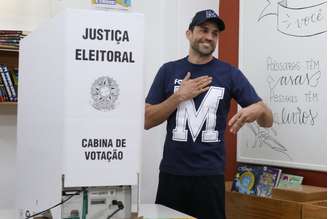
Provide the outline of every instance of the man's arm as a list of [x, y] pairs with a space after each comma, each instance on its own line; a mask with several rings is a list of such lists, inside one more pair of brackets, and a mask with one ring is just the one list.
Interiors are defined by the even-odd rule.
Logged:
[[176, 109], [180, 103], [186, 100], [191, 99], [197, 96], [201, 93], [206, 91], [210, 88], [208, 85], [212, 82], [212, 78], [208, 76], [204, 76], [193, 79], [190, 79], [190, 73], [188, 72], [182, 82], [179, 89], [168, 98], [162, 102], [158, 104], [145, 104], [145, 117], [144, 128], [149, 129], [160, 124], [168, 119], [168, 118]]
[[246, 123], [250, 123], [255, 121], [256, 120], [258, 124], [262, 127], [271, 127], [273, 123], [273, 118], [272, 111], [261, 101], [258, 102], [250, 105], [249, 106], [242, 109], [230, 119], [228, 124], [230, 127], [230, 132], [236, 134], [241, 127]]

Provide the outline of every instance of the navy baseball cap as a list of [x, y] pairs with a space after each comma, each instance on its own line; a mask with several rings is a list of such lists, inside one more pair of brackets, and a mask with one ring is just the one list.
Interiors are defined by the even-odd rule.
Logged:
[[223, 20], [220, 18], [219, 17], [214, 10], [208, 9], [207, 10], [203, 10], [196, 13], [191, 22], [189, 26], [189, 30], [193, 28], [194, 26], [198, 26], [206, 21], [212, 21], [217, 24], [219, 31], [223, 31], [225, 29], [225, 25]]

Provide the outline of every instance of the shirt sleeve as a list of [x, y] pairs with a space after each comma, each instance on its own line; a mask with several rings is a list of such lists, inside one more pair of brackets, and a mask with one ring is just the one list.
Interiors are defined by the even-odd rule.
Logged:
[[243, 73], [239, 70], [237, 69], [233, 69], [232, 74], [232, 96], [238, 103], [241, 107], [246, 107], [262, 100], [257, 94], [254, 88], [250, 83]]
[[147, 96], [145, 102], [149, 104], [156, 104], [160, 103], [165, 100], [165, 76], [166, 68], [164, 64], [159, 70], [156, 75], [151, 86]]

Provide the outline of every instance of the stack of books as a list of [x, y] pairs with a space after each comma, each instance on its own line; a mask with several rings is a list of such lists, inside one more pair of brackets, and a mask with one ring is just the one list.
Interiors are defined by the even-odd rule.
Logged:
[[23, 31], [11, 30], [0, 30], [0, 49], [7, 49], [18, 50], [19, 48], [19, 43], [22, 38], [26, 36], [26, 35]]
[[7, 66], [3, 64], [0, 64], [0, 102], [17, 102], [18, 82], [18, 71], [17, 69], [9, 70]]
[[127, 9], [131, 8], [132, 0], [91, 0], [92, 4], [99, 8], [103, 8], [120, 9]]
[[236, 173], [233, 180], [232, 191], [234, 191], [245, 194], [258, 196], [263, 197], [272, 197], [272, 190], [274, 187], [281, 188], [288, 188], [297, 186], [302, 184], [303, 177], [289, 174], [282, 173], [281, 169], [275, 167], [265, 166], [246, 164], [238, 164]]

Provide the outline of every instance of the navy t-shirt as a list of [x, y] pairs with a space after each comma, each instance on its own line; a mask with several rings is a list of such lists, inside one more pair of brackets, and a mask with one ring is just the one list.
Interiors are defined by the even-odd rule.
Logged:
[[183, 78], [186, 76], [187, 72], [191, 72], [191, 78], [195, 78], [206, 75], [211, 76], [213, 79], [209, 90], [192, 99], [180, 103], [176, 111], [170, 115], [167, 121], [167, 132], [164, 147], [163, 157], [160, 166], [160, 171], [178, 175], [193, 176], [224, 174], [224, 132], [226, 127], [227, 115], [229, 111], [231, 98], [234, 98], [243, 108], [261, 100], [250, 83], [242, 73], [236, 68], [215, 58], [208, 63], [204, 64], [193, 64], [188, 61], [188, 56], [182, 59], [164, 64], [159, 70], [154, 80], [146, 99], [146, 103], [153, 104], [158, 104], [170, 97], [179, 86]]

